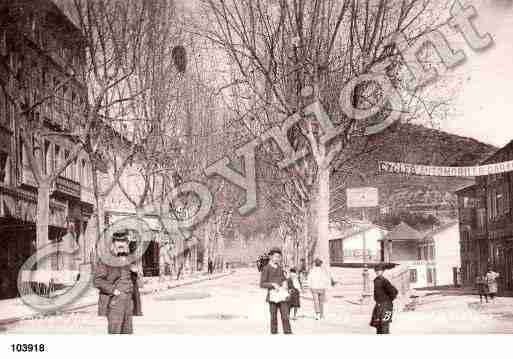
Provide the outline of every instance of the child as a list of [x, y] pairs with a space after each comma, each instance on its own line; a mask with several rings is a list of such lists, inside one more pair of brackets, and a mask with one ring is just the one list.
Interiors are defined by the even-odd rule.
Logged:
[[293, 309], [293, 313], [292, 320], [296, 320], [297, 316], [298, 308], [300, 308], [300, 288], [301, 288], [297, 272], [295, 268], [290, 268], [289, 275], [287, 281], [287, 285], [289, 289], [290, 296], [289, 303], [289, 310]]
[[383, 264], [378, 264], [375, 268], [376, 276], [374, 283], [374, 299], [376, 303], [372, 313], [370, 325], [376, 328], [376, 334], [389, 334], [389, 330], [390, 322], [392, 322], [393, 306], [393, 302], [397, 296], [398, 292], [397, 290], [383, 275], [385, 268]]
[[477, 286], [481, 305], [483, 302], [483, 296], [485, 299], [487, 304], [488, 302], [488, 290], [485, 276], [478, 276], [476, 279], [476, 284]]

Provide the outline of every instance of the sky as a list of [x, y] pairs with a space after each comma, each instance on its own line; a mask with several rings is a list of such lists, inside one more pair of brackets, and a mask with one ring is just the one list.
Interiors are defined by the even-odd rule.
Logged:
[[454, 77], [458, 77], [464, 81], [454, 101], [455, 109], [458, 114], [440, 123], [440, 128], [445, 131], [474, 138], [480, 141], [501, 147], [513, 139], [513, 0], [472, 0], [471, 2], [476, 8], [478, 15], [473, 21], [480, 34], [489, 33], [494, 41], [494, 45], [483, 52], [477, 53], [470, 49], [462, 40], [461, 44], [456, 39], [454, 48], [460, 47], [467, 56], [467, 61], [456, 68], [448, 71], [455, 71]]

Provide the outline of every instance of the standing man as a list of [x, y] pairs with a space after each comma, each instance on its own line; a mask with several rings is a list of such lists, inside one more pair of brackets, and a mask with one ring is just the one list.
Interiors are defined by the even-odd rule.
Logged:
[[132, 315], [141, 316], [141, 300], [137, 281], [138, 273], [135, 263], [130, 264], [127, 257], [129, 253], [128, 231], [114, 233], [112, 240], [112, 248], [113, 254], [127, 264], [120, 266], [110, 266], [98, 261], [94, 281], [94, 286], [100, 290], [99, 299], [98, 310], [99, 316], [107, 316], [109, 334], [133, 334]]
[[376, 328], [376, 334], [389, 334], [390, 331], [389, 326], [392, 321], [393, 307], [393, 302], [396, 298], [398, 294], [397, 289], [383, 275], [385, 268], [384, 264], [379, 264], [375, 267], [376, 277], [374, 280], [374, 299], [376, 303], [372, 313], [372, 316], [370, 325]]
[[284, 297], [280, 299], [271, 299], [271, 291], [275, 291], [275, 293], [284, 292], [288, 295], [287, 283], [283, 268], [281, 265], [282, 256], [280, 248], [273, 248], [269, 253], [270, 259], [269, 263], [262, 269], [260, 281], [260, 287], [268, 290], [267, 291], [266, 301], [269, 303], [270, 314], [271, 334], [278, 334], [278, 326], [277, 313], [279, 309], [284, 334], [292, 334], [289, 318], [289, 311], [288, 298]]
[[213, 274], [214, 268], [214, 264], [211, 258], [209, 258], [208, 261], [208, 274], [211, 275]]

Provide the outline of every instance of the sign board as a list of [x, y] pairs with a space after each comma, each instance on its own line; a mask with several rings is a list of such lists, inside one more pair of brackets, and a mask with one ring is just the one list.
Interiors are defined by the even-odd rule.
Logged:
[[357, 188], [350, 188], [346, 189], [347, 205], [348, 208], [353, 208], [378, 207], [378, 189], [373, 187], [361, 187]]

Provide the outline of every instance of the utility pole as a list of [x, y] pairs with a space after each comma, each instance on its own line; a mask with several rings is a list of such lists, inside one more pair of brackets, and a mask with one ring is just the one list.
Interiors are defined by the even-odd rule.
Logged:
[[364, 227], [362, 233], [362, 260], [363, 268], [362, 277], [363, 281], [362, 286], [362, 296], [361, 303], [365, 304], [370, 297], [370, 288], [368, 267], [367, 260], [367, 253], [366, 232], [367, 228], [365, 228], [366, 222], [366, 214], [365, 209], [379, 206], [378, 205], [378, 189], [373, 187], [362, 187], [358, 188], [346, 188], [347, 208], [360, 208], [362, 212], [362, 224]]
[[[363, 279], [363, 287], [362, 300], [365, 301], [370, 297], [370, 290], [369, 275], [367, 261], [367, 256], [366, 233], [366, 229], [364, 228], [362, 235], [362, 245], [363, 249], [362, 253], [363, 263], [363, 271], [362, 275]], [[366, 220], [366, 215], [365, 208], [362, 208], [362, 220], [364, 227]]]

